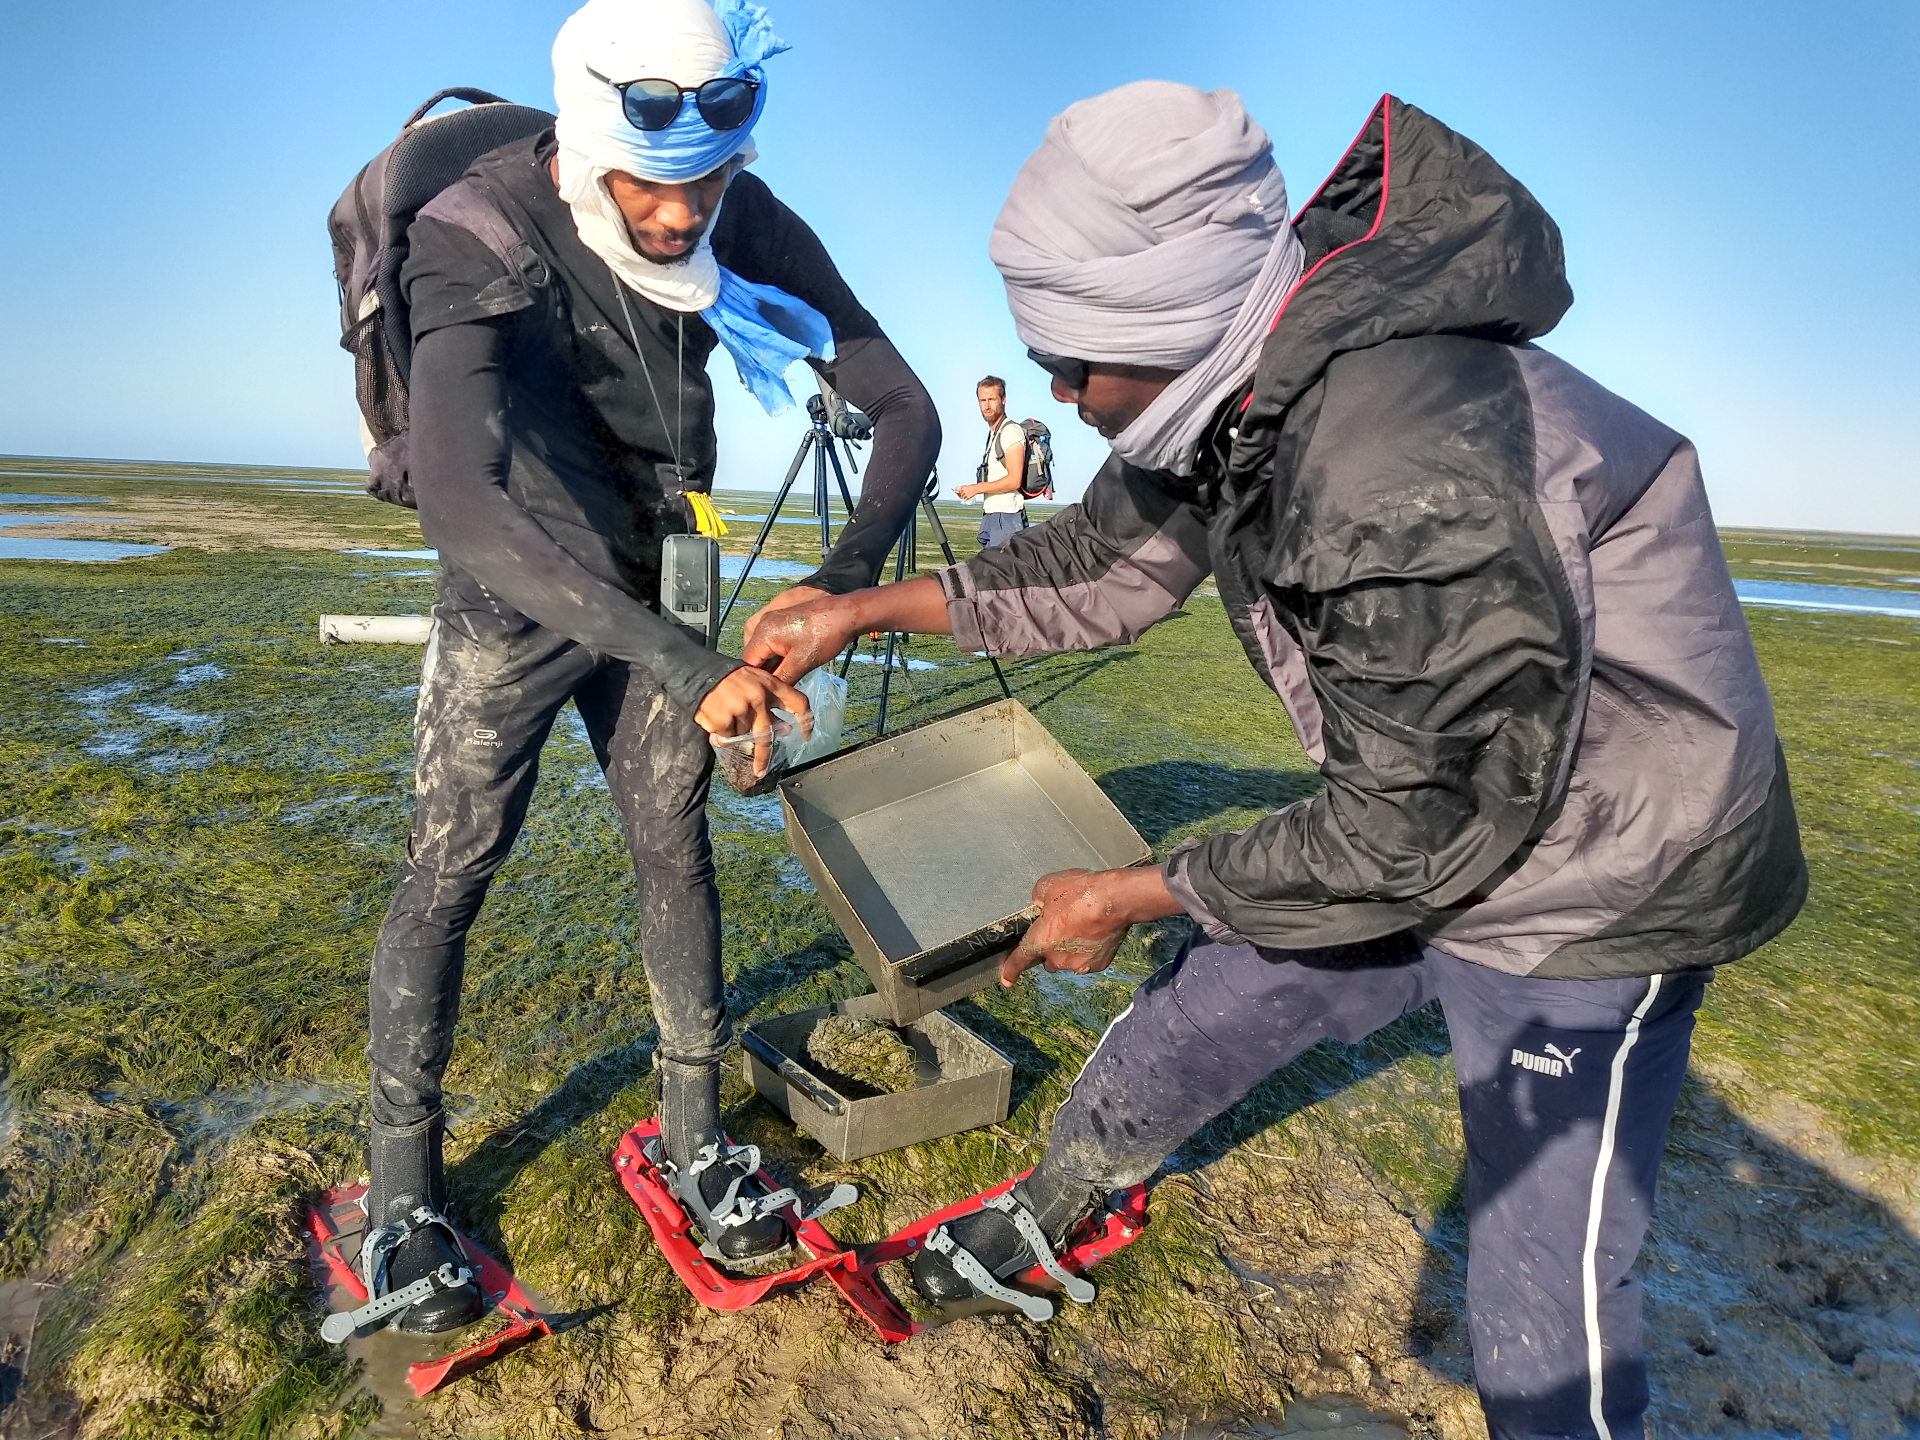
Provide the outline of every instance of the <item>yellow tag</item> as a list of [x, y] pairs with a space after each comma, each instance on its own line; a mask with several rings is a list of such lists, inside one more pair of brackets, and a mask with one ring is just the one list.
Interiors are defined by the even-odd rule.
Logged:
[[728, 534], [728, 528], [715, 509], [708, 495], [703, 492], [686, 492], [686, 497], [695, 522], [697, 533], [704, 537], [716, 539], [724, 537]]

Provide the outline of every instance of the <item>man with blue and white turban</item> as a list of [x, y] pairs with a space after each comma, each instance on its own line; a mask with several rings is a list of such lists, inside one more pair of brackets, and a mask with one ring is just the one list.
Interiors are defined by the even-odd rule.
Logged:
[[[439, 598], [416, 711], [417, 805], [405, 869], [379, 936], [369, 991], [373, 1112], [369, 1219], [406, 1235], [369, 1282], [389, 1294], [456, 1261], [444, 1226], [418, 1217], [441, 1210], [442, 1079], [452, 1051], [467, 932], [526, 815], [542, 745], [565, 702], [575, 703], [621, 816], [641, 889], [640, 945], [659, 1035], [656, 1057], [666, 1170], [708, 1240], [731, 1260], [779, 1249], [786, 1228], [748, 1182], [751, 1154], [731, 1148], [720, 1130], [718, 1071], [731, 1035], [720, 968], [719, 905], [704, 806], [716, 739], [756, 733], [755, 766], [764, 771], [773, 706], [804, 715], [806, 700], [788, 685], [718, 652], [659, 608], [663, 541], [708, 526], [716, 444], [709, 356], [724, 348], [744, 384], [770, 412], [792, 404], [783, 374], [800, 358], [874, 421], [875, 439], [860, 506], [833, 553], [798, 592], [822, 596], [868, 585], [919, 497], [938, 450], [939, 428], [929, 395], [846, 285], [814, 233], [747, 169], [770, 88], [765, 63], [784, 48], [763, 9], [742, 0], [591, 0], [565, 23], [553, 48], [558, 123], [541, 135], [493, 150], [418, 213], [402, 278], [412, 323], [410, 468], [424, 535], [440, 552]], [[402, 1317], [404, 1329], [442, 1331], [478, 1318], [475, 1287], [441, 1284]]]

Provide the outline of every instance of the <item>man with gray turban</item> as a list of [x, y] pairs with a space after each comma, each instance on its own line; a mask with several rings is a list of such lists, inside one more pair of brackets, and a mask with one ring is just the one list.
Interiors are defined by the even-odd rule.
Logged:
[[1465, 1137], [1469, 1316], [1480, 1394], [1493, 1437], [1639, 1437], [1647, 1394], [1634, 1267], [1702, 993], [1712, 973], [1782, 931], [1805, 899], [1806, 871], [1768, 697], [1712, 524], [1693, 446], [1534, 344], [1570, 306], [1558, 229], [1526, 189], [1469, 140], [1389, 96], [1294, 224], [1264, 138], [1232, 95], [1142, 83], [1069, 107], [1016, 178], [991, 240], [1021, 338], [1114, 451], [1076, 507], [936, 576], [814, 603], [770, 619], [746, 657], [796, 675], [864, 630], [950, 631], [963, 648], [1013, 656], [1125, 643], [1177, 608], [1209, 572], [1253, 667], [1276, 694], [1323, 785], [1245, 830], [1181, 842], [1157, 868], [1038, 877], [1038, 917], [1000, 969], [1003, 985], [1034, 964], [1086, 973], [1107, 967], [1129, 925], [1184, 914], [1198, 933], [1111, 1024], [1056, 1116], [1047, 1153], [1006, 1209], [981, 1209], [933, 1232], [912, 1268], [929, 1299], [1008, 1294], [1005, 1282], [1061, 1246], [1110, 1189], [1146, 1180], [1186, 1138], [1323, 1037], [1351, 1043], [1437, 999], [1451, 1031]]
[[367, 1281], [377, 1296], [438, 1275], [435, 1291], [398, 1316], [403, 1329], [439, 1331], [477, 1318], [476, 1287], [444, 1283], [461, 1272], [442, 1210], [442, 1079], [453, 1049], [467, 933], [526, 816], [542, 747], [563, 705], [574, 702], [618, 810], [640, 887], [639, 943], [655, 1021], [664, 1171], [706, 1240], [729, 1260], [767, 1255], [787, 1239], [779, 1204], [753, 1187], [754, 1151], [730, 1145], [720, 1127], [719, 1074], [731, 1034], [721, 970], [719, 905], [705, 807], [715, 739], [751, 735], [763, 771], [773, 705], [804, 715], [805, 699], [789, 685], [723, 654], [659, 609], [663, 543], [710, 530], [716, 442], [709, 356], [724, 348], [744, 385], [771, 411], [791, 404], [783, 372], [802, 358], [875, 422], [874, 450], [857, 514], [801, 597], [868, 586], [919, 496], [940, 444], [931, 398], [841, 277], [815, 234], [746, 169], [768, 90], [765, 62], [783, 49], [764, 10], [744, 0], [589, 0], [562, 28], [553, 48], [557, 123], [544, 134], [494, 150], [418, 212], [401, 278], [412, 324], [410, 467], [424, 535], [440, 552], [439, 593], [416, 714], [417, 802], [404, 870], [378, 938], [370, 985], [372, 1100]]

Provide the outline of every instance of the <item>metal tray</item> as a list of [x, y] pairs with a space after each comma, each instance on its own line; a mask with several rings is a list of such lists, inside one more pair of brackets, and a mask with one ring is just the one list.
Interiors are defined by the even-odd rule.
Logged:
[[1082, 768], [1017, 700], [1000, 700], [889, 735], [794, 771], [780, 783], [787, 838], [898, 1025], [990, 984], [999, 958], [1017, 942], [1031, 920], [1031, 887], [1042, 874], [1070, 868], [1109, 869], [1149, 863], [1152, 850]]
[[915, 1052], [921, 1082], [913, 1091], [862, 1098], [843, 1097], [808, 1065], [805, 1042], [818, 1020], [835, 1014], [886, 1020], [887, 1008], [880, 996], [873, 994], [759, 1021], [742, 1033], [745, 1076], [755, 1089], [840, 1160], [852, 1160], [1004, 1120], [1009, 1113], [1012, 1061], [947, 1015], [934, 1013], [900, 1027]]

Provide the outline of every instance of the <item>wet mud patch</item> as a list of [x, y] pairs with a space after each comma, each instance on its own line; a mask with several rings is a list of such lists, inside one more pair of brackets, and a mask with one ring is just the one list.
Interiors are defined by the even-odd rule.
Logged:
[[1669, 1433], [1731, 1435], [1785, 1431], [1816, 1435], [1842, 1419], [1852, 1440], [1910, 1435], [1920, 1417], [1920, 1243], [1886, 1204], [1737, 1120], [1722, 1100], [1695, 1083], [1687, 1088], [1662, 1177], [1658, 1216], [1639, 1271], [1646, 1289], [1646, 1336], [1654, 1381], [1653, 1419]]
[[126, 541], [135, 538], [147, 545], [217, 551], [267, 547], [310, 550], [337, 549], [352, 540], [355, 532], [255, 506], [221, 499], [146, 497], [118, 503], [110, 514], [62, 516], [57, 522], [30, 523], [7, 529], [9, 539]]
[[1345, 1398], [1299, 1400], [1287, 1406], [1284, 1415], [1275, 1421], [1254, 1420], [1217, 1424], [1204, 1420], [1191, 1423], [1183, 1421], [1178, 1431], [1168, 1430], [1164, 1440], [1292, 1440], [1296, 1437], [1314, 1436], [1326, 1440], [1402, 1440], [1408, 1433], [1399, 1420]]

